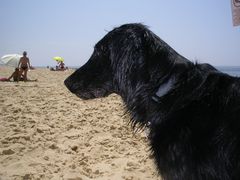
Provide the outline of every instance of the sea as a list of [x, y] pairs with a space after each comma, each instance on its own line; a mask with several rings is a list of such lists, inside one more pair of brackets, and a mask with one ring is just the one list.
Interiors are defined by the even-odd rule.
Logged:
[[215, 68], [219, 69], [218, 70], [230, 75], [240, 77], [240, 66], [216, 66]]

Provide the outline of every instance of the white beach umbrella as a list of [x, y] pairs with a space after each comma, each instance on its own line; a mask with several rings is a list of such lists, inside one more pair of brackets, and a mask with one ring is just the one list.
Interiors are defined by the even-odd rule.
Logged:
[[1, 62], [5, 65], [13, 67], [18, 67], [18, 65], [19, 61], [22, 56], [18, 54], [7, 54], [9, 55], [5, 55], [1, 57]]

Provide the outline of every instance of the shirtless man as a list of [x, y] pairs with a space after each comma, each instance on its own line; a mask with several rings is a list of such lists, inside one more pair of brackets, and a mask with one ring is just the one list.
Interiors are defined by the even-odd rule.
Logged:
[[20, 75], [23, 74], [24, 81], [27, 81], [27, 72], [29, 67], [30, 69], [30, 62], [28, 56], [27, 58], [27, 53], [25, 50], [23, 53], [23, 57], [21, 57], [19, 62], [18, 66], [20, 70], [20, 74], [19, 72]]

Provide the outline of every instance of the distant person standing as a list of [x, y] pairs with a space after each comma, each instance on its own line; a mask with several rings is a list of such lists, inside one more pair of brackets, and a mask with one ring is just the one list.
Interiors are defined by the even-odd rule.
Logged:
[[24, 81], [27, 81], [27, 74], [28, 70], [30, 67], [30, 62], [28, 56], [27, 58], [27, 53], [25, 50], [23, 53], [23, 57], [21, 57], [19, 62], [18, 66], [20, 70], [20, 74], [19, 72], [20, 75], [23, 74]]

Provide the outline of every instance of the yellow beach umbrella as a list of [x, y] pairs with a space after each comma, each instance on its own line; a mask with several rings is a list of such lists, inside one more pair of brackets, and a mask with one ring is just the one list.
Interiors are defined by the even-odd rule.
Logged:
[[62, 57], [58, 56], [52, 58], [54, 59], [54, 60], [58, 62], [64, 62], [64, 59]]

